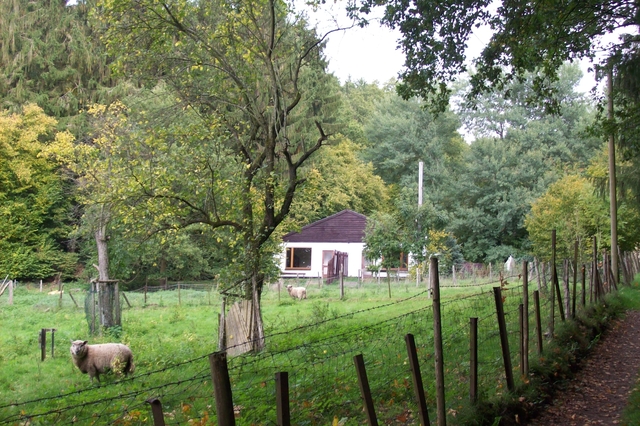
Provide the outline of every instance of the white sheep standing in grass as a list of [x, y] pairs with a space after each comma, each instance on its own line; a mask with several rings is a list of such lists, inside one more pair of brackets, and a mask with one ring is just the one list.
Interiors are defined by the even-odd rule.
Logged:
[[302, 287], [294, 287], [291, 285], [287, 285], [287, 290], [290, 295], [292, 298], [296, 298], [300, 300], [308, 298], [307, 297], [306, 292], [306, 288]]
[[123, 344], [116, 343], [112, 343], [89, 345], [87, 341], [79, 340], [72, 341], [70, 350], [72, 357], [74, 363], [82, 373], [88, 373], [92, 383], [94, 377], [100, 382], [99, 375], [111, 370], [118, 374], [128, 374], [133, 373], [135, 367], [133, 363], [133, 354], [129, 347]]

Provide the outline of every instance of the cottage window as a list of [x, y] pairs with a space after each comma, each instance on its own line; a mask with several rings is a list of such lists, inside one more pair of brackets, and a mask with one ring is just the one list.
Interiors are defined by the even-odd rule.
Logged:
[[286, 250], [286, 269], [311, 269], [311, 248], [289, 247]]
[[401, 253], [400, 256], [400, 265], [399, 269], [404, 271], [408, 270], [408, 254], [406, 253]]
[[[401, 252], [399, 256], [399, 259], [397, 265], [388, 269], [394, 271], [408, 271], [408, 266], [409, 258], [407, 253]], [[372, 262], [371, 265], [377, 265], [377, 262]], [[386, 271], [387, 269], [385, 268], [381, 268], [381, 271]], [[377, 268], [369, 268], [374, 270]]]

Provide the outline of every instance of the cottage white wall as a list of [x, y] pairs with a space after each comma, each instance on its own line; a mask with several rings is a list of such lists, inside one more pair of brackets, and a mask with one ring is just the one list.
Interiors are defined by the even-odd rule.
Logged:
[[[329, 251], [333, 250], [348, 253], [348, 277], [357, 277], [362, 267], [362, 255], [364, 247], [364, 243], [315, 243], [293, 242], [286, 242], [283, 246], [280, 258], [280, 268], [283, 273], [288, 274], [297, 273], [301, 277], [317, 277], [322, 276], [322, 255], [323, 251]], [[311, 248], [311, 270], [290, 269], [286, 269], [286, 247], [301, 248]]]

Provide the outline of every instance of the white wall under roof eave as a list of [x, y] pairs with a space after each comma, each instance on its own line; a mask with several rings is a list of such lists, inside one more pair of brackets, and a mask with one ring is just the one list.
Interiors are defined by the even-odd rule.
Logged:
[[[353, 277], [357, 277], [362, 266], [362, 254], [364, 247], [364, 243], [323, 243], [285, 242], [282, 246], [282, 250], [280, 256], [280, 268], [282, 272], [296, 272], [305, 277], [317, 277], [322, 276], [322, 252], [332, 250], [348, 253], [348, 276]], [[311, 259], [311, 270], [285, 270], [286, 254], [286, 247], [303, 248], [312, 248]]]

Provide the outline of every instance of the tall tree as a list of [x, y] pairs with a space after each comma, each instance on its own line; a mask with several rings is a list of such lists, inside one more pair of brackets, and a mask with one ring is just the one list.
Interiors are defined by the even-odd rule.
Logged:
[[364, 127], [367, 144], [362, 154], [363, 158], [373, 164], [375, 172], [388, 184], [394, 184], [404, 187], [412, 185], [417, 195], [418, 162], [425, 162], [424, 175], [425, 194], [436, 204], [445, 203], [447, 189], [460, 167], [460, 162], [467, 147], [458, 131], [460, 124], [458, 117], [450, 111], [435, 118], [423, 108], [423, 104], [415, 100], [404, 101], [392, 91], [387, 91], [385, 98], [379, 102]]
[[[548, 109], [557, 110], [558, 104], [554, 97], [555, 89], [551, 85], [557, 78], [558, 69], [564, 62], [582, 58], [594, 58], [598, 53], [605, 62], [614, 57], [621, 48], [630, 53], [634, 42], [632, 37], [638, 30], [638, 4], [634, 1], [624, 0], [606, 3], [592, 0], [585, 2], [503, 2], [496, 7], [488, 0], [411, 1], [401, 0], [361, 0], [351, 3], [351, 11], [365, 17], [373, 7], [384, 7], [384, 22], [393, 28], [398, 28], [402, 34], [400, 45], [406, 56], [405, 69], [401, 74], [400, 93], [407, 98], [416, 95], [432, 100], [436, 109], [443, 110], [447, 105], [451, 90], [447, 85], [467, 69], [466, 49], [475, 29], [483, 25], [491, 31], [491, 39], [474, 62], [476, 71], [471, 80], [472, 87], [467, 99], [472, 101], [478, 94], [496, 89], [509, 96], [507, 84], [523, 79], [526, 72], [537, 72], [534, 82], [537, 95], [544, 100]], [[629, 33], [630, 36], [608, 46], [602, 42], [602, 36], [614, 33]]]
[[388, 92], [394, 88], [386, 87], [382, 88], [374, 83], [368, 83], [363, 80], [354, 81], [348, 80], [341, 86], [341, 91], [343, 95], [344, 103], [345, 122], [341, 132], [354, 142], [365, 147], [367, 141], [364, 128], [369, 121], [376, 108], [377, 103], [384, 99]]
[[350, 209], [368, 215], [375, 211], [382, 211], [388, 208], [389, 196], [387, 187], [379, 176], [375, 175], [372, 164], [363, 162], [357, 155], [363, 150], [356, 144], [340, 135], [336, 135], [335, 139], [337, 143], [328, 146], [320, 152], [309, 162], [305, 171], [306, 180], [292, 207], [291, 218], [298, 226], [302, 226], [333, 214], [345, 209]]
[[[619, 149], [621, 162], [616, 163], [618, 176], [617, 183], [620, 197], [634, 200], [635, 206], [640, 206], [640, 153], [640, 140], [637, 130], [640, 120], [640, 97], [638, 88], [640, 87], [640, 43], [640, 38], [636, 35], [627, 35], [621, 37], [622, 42], [609, 62], [609, 69], [613, 76], [612, 86], [613, 90], [612, 95], [614, 116], [610, 118], [608, 112], [603, 106], [600, 111], [600, 121], [605, 123], [601, 129], [602, 137], [606, 139], [613, 135]], [[605, 185], [610, 185], [606, 176]]]
[[543, 259], [551, 259], [551, 230], [556, 230], [558, 243], [558, 258], [572, 258], [574, 250], [574, 241], [579, 240], [581, 253], [587, 257], [591, 249], [591, 237], [596, 236], [600, 246], [610, 246], [609, 231], [609, 214], [608, 201], [597, 197], [593, 187], [587, 179], [576, 175], [567, 175], [551, 185], [545, 193], [533, 203], [530, 213], [526, 217], [525, 224], [532, 242], [534, 254]]
[[[171, 186], [158, 185], [154, 178], [158, 176], [141, 168], [130, 170], [139, 194], [138, 205], [169, 209], [162, 222], [165, 229], [203, 224], [219, 231], [217, 236], [235, 250], [235, 256], [228, 261], [235, 280], [227, 292], [252, 301], [255, 309], [253, 332], [257, 349], [263, 345], [260, 300], [265, 278], [265, 265], [273, 265], [271, 237], [289, 212], [297, 190], [304, 178], [298, 174], [311, 155], [322, 147], [328, 137], [325, 126], [329, 120], [328, 102], [322, 98], [325, 64], [321, 54], [322, 41], [301, 17], [293, 15], [286, 2], [275, 0], [254, 0], [239, 2], [177, 2], [146, 0], [115, 0], [103, 2], [99, 10], [106, 29], [105, 36], [110, 52], [116, 56], [122, 72], [130, 73], [155, 85], [159, 79], [168, 85], [191, 116], [200, 119], [201, 126], [198, 134], [151, 135], [149, 144], [176, 156], [184, 143], [192, 148], [196, 146], [196, 135], [214, 156], [204, 158], [198, 170], [210, 179], [202, 191], [197, 187], [186, 193], [192, 184], [185, 176], [172, 178]], [[151, 157], [140, 162], [160, 173]], [[315, 128], [315, 137], [310, 137], [311, 128]]]
[[56, 139], [60, 142], [69, 141], [73, 137], [67, 132], [55, 132], [57, 121], [46, 115], [37, 105], [29, 104], [16, 113], [0, 111], [0, 270], [14, 278], [23, 279], [47, 279], [59, 272], [68, 278], [73, 276], [78, 256], [66, 253], [71, 250], [68, 238], [72, 223], [71, 199], [67, 196], [71, 186], [56, 164], [46, 159], [42, 154]]
[[90, 25], [89, 15], [95, 0], [80, 0], [72, 4], [66, 0], [12, 0], [0, 2], [0, 108], [16, 111], [27, 102], [37, 103], [45, 113], [58, 119], [76, 115], [92, 103], [106, 98], [113, 99], [114, 91], [105, 88], [113, 85], [106, 56], [97, 35]]
[[[58, 127], [70, 130], [78, 139], [84, 139], [93, 131], [86, 121], [84, 112], [94, 102], [110, 102], [130, 91], [131, 86], [122, 81], [112, 78], [105, 49], [89, 16], [95, 5], [95, 0], [80, 0], [71, 2], [66, 0], [13, 0], [0, 3], [0, 108], [17, 111], [28, 102], [38, 104], [46, 114], [57, 119]], [[101, 266], [102, 272], [107, 270], [108, 258], [106, 248], [106, 240], [98, 238], [97, 250], [106, 266]], [[82, 208], [76, 205], [75, 230], [82, 229], [78, 220], [82, 215]], [[84, 221], [107, 217], [88, 211]], [[70, 203], [75, 203], [73, 190], [69, 189], [65, 195]], [[80, 247], [86, 236], [75, 231]], [[104, 221], [101, 225], [93, 224], [94, 229], [104, 229]], [[91, 239], [98, 235], [92, 233]]]
[[[205, 145], [201, 143], [199, 128], [185, 120], [183, 113], [172, 127], [155, 127], [155, 122], [149, 128], [141, 125], [153, 115], [153, 111], [134, 111], [117, 102], [108, 106], [93, 106], [88, 112], [94, 133], [74, 143], [70, 140], [50, 144], [45, 151], [47, 155], [55, 157], [71, 170], [75, 178], [78, 202], [84, 207], [83, 219], [75, 234], [93, 240], [93, 248], [87, 250], [81, 239], [86, 261], [98, 267], [98, 280], [105, 281], [113, 277], [123, 280], [135, 280], [138, 273], [143, 270], [147, 278], [160, 279], [210, 278], [214, 273], [212, 268], [219, 250], [210, 244], [214, 240], [204, 227], [194, 226], [187, 230], [172, 229], [160, 234], [155, 233], [159, 227], [170, 227], [163, 217], [176, 212], [140, 203], [142, 196], [136, 192], [138, 183], [136, 174], [140, 167], [146, 167], [146, 172], [158, 167], [158, 175], [148, 176], [158, 184], [173, 186], [178, 192], [179, 179], [192, 179], [195, 185], [207, 184], [193, 178], [193, 165], [201, 163]], [[153, 104], [163, 110], [172, 100], [167, 101], [168, 93], [144, 96], [141, 92], [128, 101], [134, 104]], [[185, 157], [184, 147], [173, 157], [166, 154], [171, 149], [168, 135], [197, 141]], [[190, 184], [185, 190], [198, 193]], [[190, 263], [188, 272], [184, 263], [187, 258]]]
[[587, 101], [574, 91], [579, 75], [575, 66], [564, 67], [556, 86], [556, 92], [561, 95], [561, 107], [565, 113], [561, 115], [548, 115], [543, 108], [530, 105], [527, 100], [533, 93], [534, 78], [509, 85], [512, 96], [507, 101], [494, 94], [479, 95], [477, 102], [480, 108], [462, 111], [462, 116], [467, 128], [479, 138], [472, 143], [465, 161], [465, 167], [456, 182], [455, 197], [459, 201], [454, 206], [450, 228], [461, 242], [466, 259], [474, 261], [504, 261], [509, 255], [522, 256], [529, 248], [529, 238], [523, 222], [532, 203], [555, 181], [570, 171], [580, 172], [588, 167], [591, 158], [599, 151], [602, 142], [587, 132], [593, 113]]

